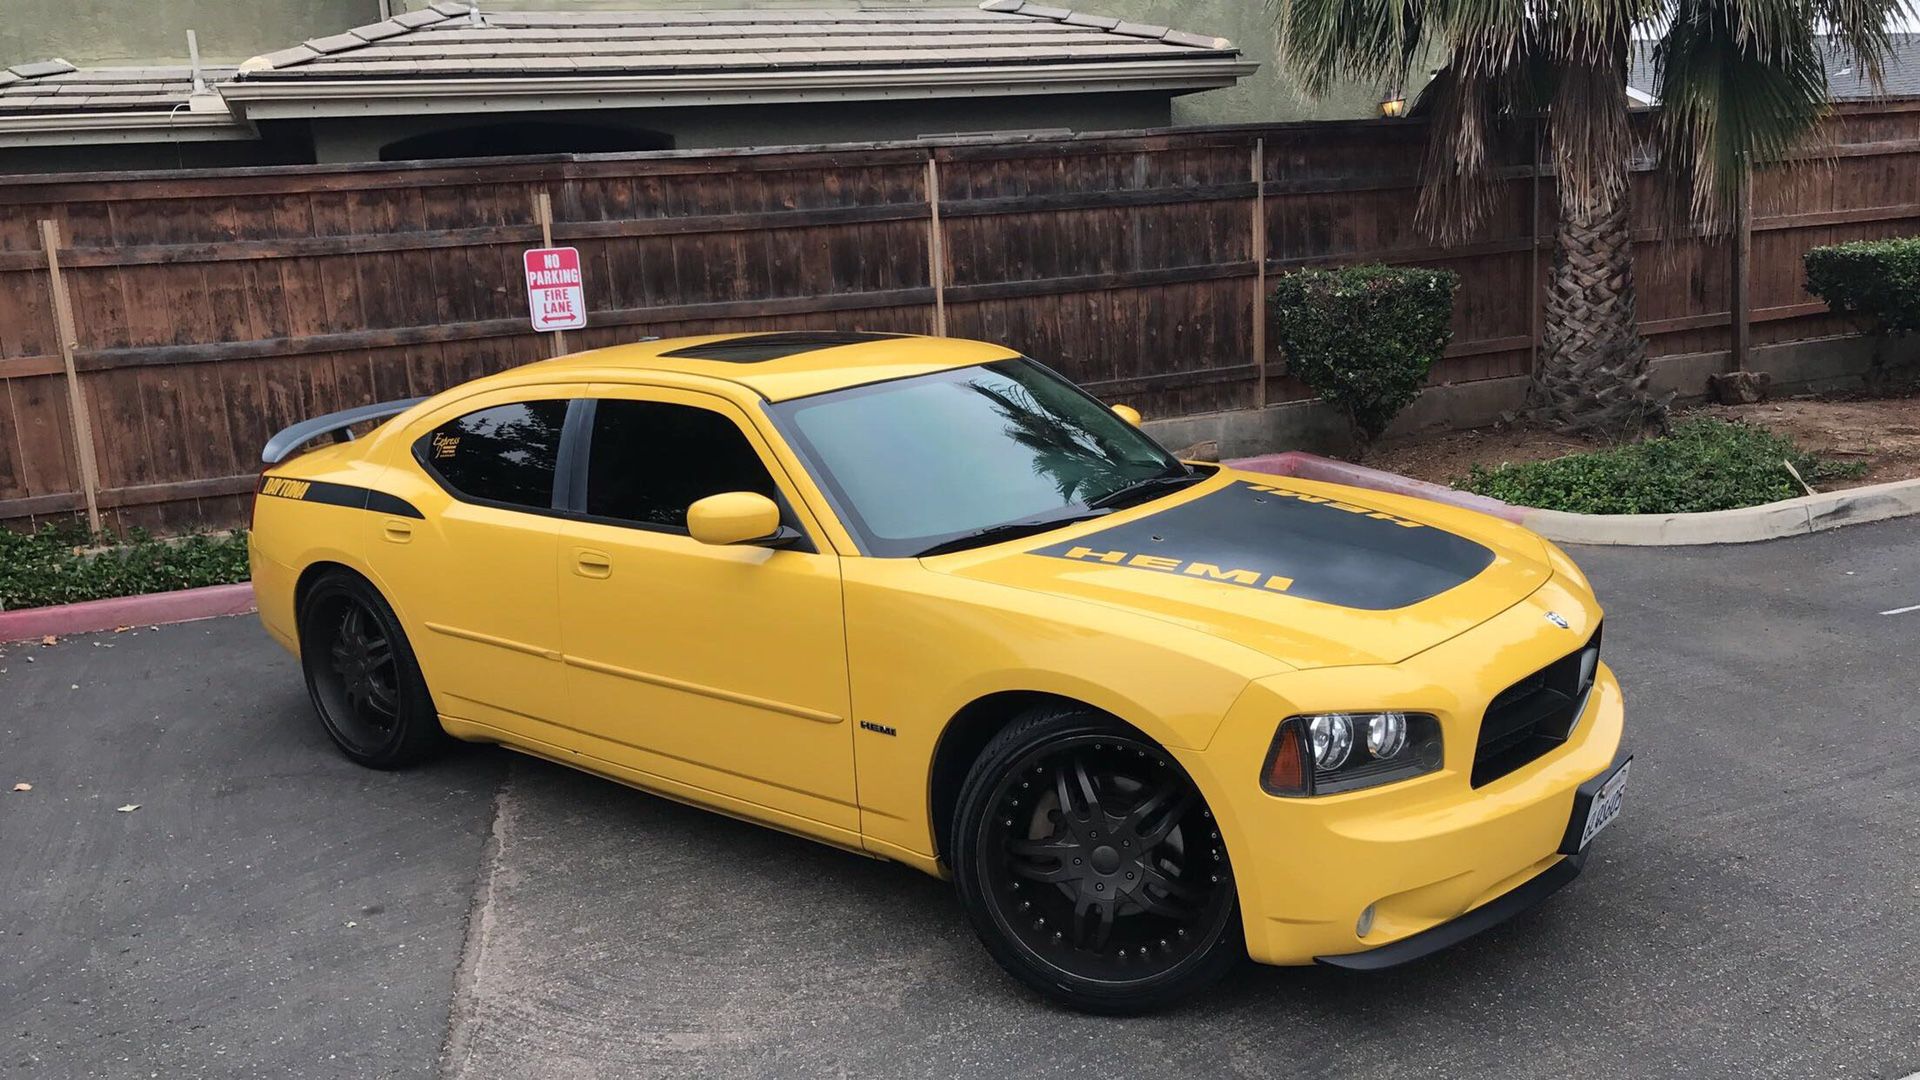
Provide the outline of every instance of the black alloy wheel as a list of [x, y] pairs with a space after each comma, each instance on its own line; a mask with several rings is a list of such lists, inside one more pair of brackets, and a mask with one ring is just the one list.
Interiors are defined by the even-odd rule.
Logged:
[[337, 570], [316, 581], [303, 597], [298, 615], [302, 664], [311, 700], [328, 734], [346, 756], [362, 765], [394, 769], [429, 757], [447, 741], [407, 640], [390, 606], [363, 577]]
[[1016, 721], [984, 750], [962, 791], [954, 835], [955, 878], [976, 928], [1003, 967], [1043, 993], [1076, 1009], [1125, 1014], [1156, 1008], [1192, 994], [1223, 974], [1244, 953], [1234, 884], [1225, 845], [1200, 792], [1176, 761], [1152, 741], [1089, 709], [1050, 709]]

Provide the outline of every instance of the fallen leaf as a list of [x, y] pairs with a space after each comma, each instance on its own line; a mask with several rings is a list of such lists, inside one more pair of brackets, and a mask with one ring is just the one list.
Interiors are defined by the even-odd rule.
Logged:
[[140, 804], [127, 804], [117, 808], [117, 812], [124, 813], [130, 813], [140, 808]]
[[114, 628], [113, 633], [118, 634], [127, 632], [131, 630], [132, 626], [119, 626]]
[[32, 790], [32, 784], [25, 782], [17, 782], [11, 789], [16, 792], [27, 792]]
[[58, 637], [50, 634], [44, 636], [41, 640], [41, 644], [50, 646], [58, 643]]

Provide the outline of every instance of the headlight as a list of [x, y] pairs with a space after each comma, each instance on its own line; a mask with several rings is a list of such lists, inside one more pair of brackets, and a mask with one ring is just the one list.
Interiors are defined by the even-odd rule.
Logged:
[[1337, 793], [1399, 781], [1439, 769], [1444, 755], [1438, 720], [1427, 714], [1392, 711], [1313, 714], [1288, 718], [1279, 727], [1262, 771], [1262, 786], [1271, 794], [1296, 797]]
[[1344, 714], [1326, 714], [1312, 717], [1308, 723], [1308, 732], [1312, 747], [1316, 771], [1329, 771], [1337, 769], [1348, 760], [1353, 740], [1353, 719]]

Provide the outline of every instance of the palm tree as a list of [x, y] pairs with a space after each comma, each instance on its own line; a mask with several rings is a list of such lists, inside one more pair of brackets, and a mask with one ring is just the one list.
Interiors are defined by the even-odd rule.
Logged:
[[1530, 415], [1537, 421], [1570, 432], [1636, 433], [1665, 412], [1647, 390], [1647, 358], [1637, 325], [1628, 201], [1630, 160], [1639, 148], [1629, 122], [1626, 76], [1630, 48], [1651, 46], [1660, 109], [1651, 126], [1651, 144], [1697, 223], [1712, 229], [1726, 219], [1749, 161], [1777, 159], [1805, 141], [1828, 107], [1820, 34], [1878, 81], [1892, 19], [1910, 12], [1907, 0], [1273, 0], [1282, 56], [1312, 94], [1325, 93], [1337, 80], [1362, 79], [1403, 87], [1417, 62], [1441, 59], [1444, 64], [1420, 100], [1431, 125], [1416, 220], [1441, 243], [1467, 236], [1484, 218], [1496, 195], [1494, 154], [1501, 139], [1537, 116], [1543, 120], [1559, 201], [1540, 362], [1530, 389]]

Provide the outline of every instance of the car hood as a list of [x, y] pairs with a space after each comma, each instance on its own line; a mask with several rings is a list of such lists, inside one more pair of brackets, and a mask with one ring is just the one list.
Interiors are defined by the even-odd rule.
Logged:
[[1294, 668], [1397, 662], [1470, 629], [1526, 598], [1553, 576], [1545, 546], [1533, 534], [1492, 517], [1420, 500], [1329, 484], [1222, 469], [1203, 484], [1153, 502], [1026, 540], [925, 560], [929, 569], [1121, 609], [1204, 631], [1262, 652]]

